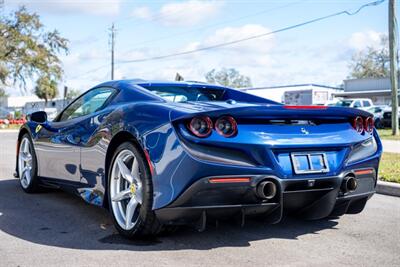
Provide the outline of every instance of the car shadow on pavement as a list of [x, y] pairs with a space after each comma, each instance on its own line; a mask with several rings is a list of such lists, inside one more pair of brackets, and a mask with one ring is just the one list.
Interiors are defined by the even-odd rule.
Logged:
[[207, 228], [205, 232], [199, 233], [194, 228], [185, 227], [172, 234], [160, 236], [154, 239], [138, 240], [128, 240], [117, 234], [107, 210], [87, 204], [82, 199], [60, 191], [53, 191], [36, 194], [26, 194], [20, 187], [17, 178], [7, 180], [0, 180], [0, 231], [17, 238], [37, 244], [67, 248], [91, 250], [121, 250], [144, 251], [181, 250], [183, 249], [204, 250], [220, 247], [245, 247], [250, 246], [250, 242], [265, 239], [273, 238], [295, 240], [300, 236], [308, 234], [318, 234], [318, 231], [326, 229], [334, 229], [338, 223], [334, 220], [327, 220], [308, 221], [292, 218], [288, 218], [279, 224], [271, 225], [253, 220], [246, 221], [246, 225], [242, 228], [236, 223], [232, 224], [228, 222], [220, 223], [217, 227], [213, 225]]

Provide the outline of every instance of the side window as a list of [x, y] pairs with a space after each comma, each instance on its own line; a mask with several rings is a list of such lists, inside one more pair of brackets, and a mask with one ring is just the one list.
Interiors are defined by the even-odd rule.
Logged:
[[352, 107], [357, 108], [361, 107], [361, 105], [360, 101], [355, 101], [354, 106]]
[[90, 91], [83, 95], [79, 98], [74, 101], [71, 105], [64, 110], [60, 117], [59, 121], [64, 121], [87, 115], [95, 112], [101, 109], [106, 102], [109, 98], [115, 91], [115, 89], [109, 88], [98, 88]]
[[371, 106], [370, 102], [366, 100], [363, 100], [363, 105], [364, 107], [368, 107]]

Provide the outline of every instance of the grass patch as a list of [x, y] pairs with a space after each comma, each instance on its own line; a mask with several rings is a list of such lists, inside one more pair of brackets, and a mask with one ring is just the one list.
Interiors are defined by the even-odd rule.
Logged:
[[379, 168], [379, 179], [384, 181], [400, 183], [400, 153], [389, 153], [385, 152], [382, 156]]
[[392, 134], [392, 129], [388, 128], [390, 129], [377, 129], [378, 131], [378, 133], [381, 139], [390, 140], [399, 140], [400, 142], [400, 135], [394, 136]]

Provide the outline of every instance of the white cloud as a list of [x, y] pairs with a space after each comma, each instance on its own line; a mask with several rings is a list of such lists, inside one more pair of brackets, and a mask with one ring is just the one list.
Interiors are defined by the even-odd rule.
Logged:
[[153, 18], [153, 15], [149, 7], [145, 6], [135, 8], [132, 12], [132, 16], [142, 19], [149, 20]]
[[119, 13], [122, 0], [61, 0], [9, 0], [6, 4], [23, 5], [28, 7], [33, 10], [37, 11], [60, 14], [70, 13], [81, 13], [99, 15], [116, 15]]
[[354, 49], [358, 51], [364, 50], [365, 48], [370, 47], [376, 48], [380, 46], [380, 40], [383, 33], [370, 30], [371, 31], [353, 33], [350, 38], [348, 43], [350, 48]]
[[195, 25], [212, 17], [215, 16], [224, 4], [224, 1], [220, 1], [214, 0], [210, 1], [190, 0], [189, 1], [175, 2], [167, 3], [161, 6], [158, 11], [152, 11], [146, 7], [139, 7], [133, 10], [132, 15], [138, 18], [142, 19], [159, 21], [162, 24], [168, 26], [190, 26]]
[[[272, 35], [210, 50], [162, 60], [124, 64], [116, 64], [116, 78], [138, 78], [149, 79], [172, 80], [178, 71], [186, 80], [195, 80], [204, 81], [204, 74], [214, 68], [219, 69], [224, 67], [235, 68], [245, 75], [250, 77], [254, 86], [269, 86], [308, 83], [313, 83], [337, 86], [349, 75], [348, 64], [356, 48], [361, 49], [361, 46], [355, 46], [358, 36], [376, 36], [368, 31], [361, 34], [355, 33], [339, 40], [316, 43], [301, 42], [293, 37], [282, 37], [282, 35]], [[118, 54], [121, 60], [146, 58], [181, 51], [187, 51], [257, 35], [270, 31], [267, 27], [256, 24], [250, 24], [239, 27], [226, 27], [215, 30], [212, 34], [185, 44], [171, 51], [160, 50], [157, 46], [150, 46], [140, 49], [136, 49], [128, 55], [124, 54]], [[80, 81], [76, 81], [77, 84], [84, 83], [91, 85], [101, 82], [104, 78], [108, 79], [109, 67], [91, 73]], [[81, 67], [84, 71], [103, 64], [104, 60], [89, 67]], [[372, 45], [374, 40], [380, 40], [375, 38], [365, 39], [365, 45]], [[78, 71], [73, 67], [79, 65], [75, 61], [70, 63], [70, 71]], [[76, 60], [81, 61], [82, 54]]]

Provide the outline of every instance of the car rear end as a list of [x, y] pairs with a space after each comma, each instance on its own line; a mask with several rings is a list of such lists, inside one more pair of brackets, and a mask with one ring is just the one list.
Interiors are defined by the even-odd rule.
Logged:
[[[248, 215], [261, 214], [270, 222], [279, 222], [286, 213], [300, 214], [309, 219], [317, 219], [332, 215], [360, 212], [375, 191], [379, 161], [382, 147], [369, 113], [349, 108], [318, 106], [244, 105], [233, 103], [208, 103], [196, 104], [204, 107], [187, 114], [190, 104], [181, 104], [179, 109], [170, 114], [176, 138], [183, 155], [171, 176], [162, 186], [170, 188], [170, 194], [156, 205], [158, 218], [167, 223], [176, 223], [232, 215], [244, 218]], [[177, 145], [174, 152], [179, 150]]]

